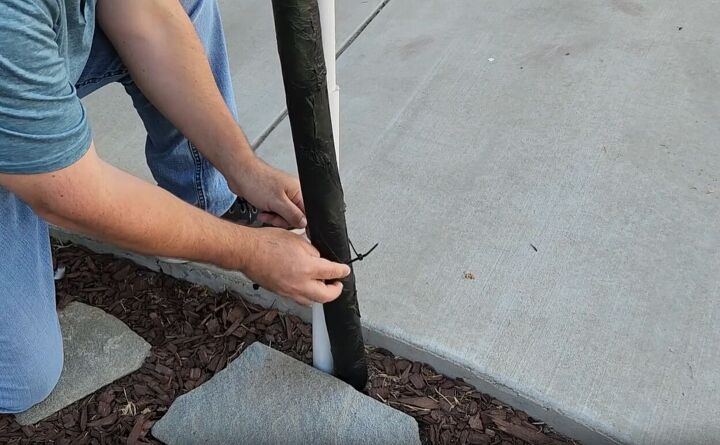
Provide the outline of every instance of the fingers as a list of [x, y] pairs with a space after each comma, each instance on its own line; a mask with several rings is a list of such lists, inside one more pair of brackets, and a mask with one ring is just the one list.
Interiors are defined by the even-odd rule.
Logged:
[[313, 303], [313, 301], [308, 299], [304, 297], [299, 296], [292, 299], [299, 304], [305, 306], [311, 306]]
[[325, 259], [319, 258], [316, 261], [316, 265], [315, 278], [322, 280], [338, 280], [346, 277], [350, 274], [351, 270], [349, 266], [345, 264], [337, 263]]
[[258, 220], [264, 224], [269, 224], [273, 226], [278, 228], [287, 229], [291, 228], [290, 224], [283, 218], [279, 215], [275, 213], [271, 212], [261, 212], [258, 216]]
[[328, 303], [338, 298], [342, 291], [343, 287], [342, 283], [338, 281], [328, 283], [318, 280], [310, 280], [301, 294], [289, 295], [293, 300], [299, 304], [306, 306], [309, 306], [314, 303]]
[[276, 227], [288, 229], [291, 228], [305, 228], [307, 224], [306, 218], [304, 213], [290, 198], [286, 197], [281, 198], [278, 204], [272, 206], [270, 211], [263, 212], [258, 215], [258, 219], [265, 224], [270, 224]]
[[315, 261], [315, 271], [313, 274], [315, 279], [309, 281], [306, 288], [304, 297], [318, 303], [327, 303], [336, 299], [341, 293], [344, 285], [339, 281], [333, 281], [327, 282], [324, 280], [339, 280], [349, 275], [351, 271], [350, 267], [344, 264], [336, 263], [318, 257]]
[[290, 200], [299, 208], [301, 209], [303, 213], [307, 213], [306, 212], [304, 204], [304, 201], [301, 190], [298, 188], [296, 192], [291, 196], [289, 196]]
[[318, 303], [327, 303], [332, 301], [339, 297], [343, 288], [342, 283], [338, 281], [327, 284], [321, 281], [315, 280], [309, 285], [307, 298]]
[[303, 210], [294, 202], [288, 197], [284, 196], [279, 204], [279, 208], [274, 210], [287, 221], [291, 227], [298, 228], [304, 228], [308, 224]]

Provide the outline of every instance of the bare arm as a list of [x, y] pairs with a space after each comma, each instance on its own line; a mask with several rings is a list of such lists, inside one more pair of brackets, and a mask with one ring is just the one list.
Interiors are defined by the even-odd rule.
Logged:
[[243, 258], [236, 258], [234, 265], [228, 248], [232, 244], [241, 244], [247, 251], [252, 249], [252, 238], [246, 228], [238, 227], [214, 217], [181, 201], [162, 189], [149, 184], [107, 164], [97, 157], [95, 150], [92, 146], [87, 154], [75, 164], [59, 171], [34, 175], [0, 175], [0, 183], [20, 196], [42, 217], [55, 225], [93, 236], [139, 253], [178, 257], [213, 263], [223, 267], [244, 268]]
[[100, 160], [92, 146], [86, 155], [73, 165], [51, 173], [24, 175], [0, 174], [0, 185], [15, 193], [32, 207], [35, 212], [53, 224], [95, 237], [133, 251], [154, 255], [178, 257], [215, 264], [224, 268], [240, 270], [265, 287], [304, 304], [314, 301], [328, 301], [338, 297], [341, 287], [340, 283], [326, 285], [322, 280], [344, 277], [350, 272], [348, 267], [321, 259], [315, 249], [301, 237], [280, 229], [250, 229], [224, 221], [183, 202], [160, 188], [138, 179]]
[[243, 133], [228, 109], [217, 87], [202, 45], [191, 22], [178, 0], [99, 0], [97, 7], [97, 17], [100, 25], [117, 50], [135, 82], [151, 102], [219, 169], [251, 162], [255, 156]]
[[[263, 215], [263, 220], [276, 225], [305, 227], [304, 210], [299, 185], [296, 179], [272, 168], [256, 157], [242, 131], [234, 119], [218, 89], [202, 45], [189, 18], [178, 0], [99, 0], [97, 8], [98, 18], [100, 25], [117, 50], [143, 94], [181, 131], [226, 178], [232, 190], [271, 215]], [[271, 214], [280, 215], [279, 220]]]

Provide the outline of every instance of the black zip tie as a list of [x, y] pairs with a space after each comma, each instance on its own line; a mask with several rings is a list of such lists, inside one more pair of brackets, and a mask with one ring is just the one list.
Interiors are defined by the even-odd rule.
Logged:
[[378, 247], [379, 243], [377, 243], [368, 251], [364, 254], [358, 253], [350, 239], [348, 239], [351, 248], [356, 256], [356, 258], [352, 259], [346, 263], [345, 264], [349, 265], [357, 261], [361, 261], [370, 254]]

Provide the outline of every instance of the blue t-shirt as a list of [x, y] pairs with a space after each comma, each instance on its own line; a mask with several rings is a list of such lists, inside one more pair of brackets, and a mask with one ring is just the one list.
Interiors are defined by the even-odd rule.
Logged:
[[54, 171], [70, 165], [84, 155], [91, 143], [91, 135], [84, 108], [76, 93], [74, 85], [82, 73], [91, 49], [95, 24], [95, 0], [1, 0], [0, 5], [0, 173], [30, 174]]

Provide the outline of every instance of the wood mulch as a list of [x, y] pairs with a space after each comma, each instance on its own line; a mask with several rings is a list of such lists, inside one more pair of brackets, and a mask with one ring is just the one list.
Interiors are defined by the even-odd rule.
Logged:
[[[0, 443], [15, 444], [45, 443], [68, 444], [132, 444], [160, 443], [150, 434], [150, 428], [167, 410], [174, 399], [207, 381], [241, 353], [251, 343], [259, 341], [307, 363], [311, 362], [311, 326], [295, 316], [247, 303], [237, 296], [212, 291], [135, 265], [129, 261], [91, 252], [79, 247], [55, 245], [55, 264], [66, 267], [66, 274], [57, 284], [58, 307], [62, 307], [75, 300], [98, 307], [120, 319], [152, 345], [151, 355], [139, 370], [88, 396], [34, 426], [22, 427], [9, 415], [0, 415]], [[370, 372], [369, 395], [416, 418], [419, 423], [423, 442], [433, 444], [511, 445], [528, 444], [556, 445], [578, 443], [552, 432], [548, 427], [525, 414], [475, 390], [470, 384], [437, 373], [428, 365], [396, 357], [388, 351], [370, 348], [369, 352]]]

